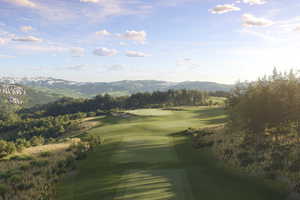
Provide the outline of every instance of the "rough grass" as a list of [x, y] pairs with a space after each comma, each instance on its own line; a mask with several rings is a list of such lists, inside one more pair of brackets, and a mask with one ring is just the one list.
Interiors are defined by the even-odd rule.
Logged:
[[175, 110], [143, 109], [129, 112], [139, 116], [123, 119], [112, 117], [101, 119], [101, 126], [90, 130], [89, 134], [101, 135], [105, 142], [101, 145], [84, 160], [79, 163], [77, 175], [66, 178], [58, 187], [58, 200], [91, 200], [95, 199], [108, 200], [159, 200], [168, 199], [193, 200], [198, 199], [221, 200], [278, 200], [284, 197], [274, 185], [266, 184], [262, 180], [241, 176], [225, 168], [216, 161], [209, 152], [195, 150], [192, 146], [190, 139], [180, 132], [188, 128], [197, 128], [224, 123], [225, 117], [223, 108], [211, 107], [183, 107]]

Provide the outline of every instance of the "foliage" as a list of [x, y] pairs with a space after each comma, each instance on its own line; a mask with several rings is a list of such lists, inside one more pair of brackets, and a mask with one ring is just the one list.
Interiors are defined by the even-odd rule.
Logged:
[[0, 158], [6, 156], [15, 152], [16, 152], [17, 149], [16, 148], [15, 144], [13, 142], [9, 142], [2, 140], [0, 140]]
[[300, 184], [300, 170], [299, 166], [300, 144], [300, 77], [292, 71], [288, 73], [278, 73], [275, 68], [272, 76], [260, 78], [259, 80], [249, 83], [239, 83], [228, 98], [226, 105], [229, 118], [225, 131], [209, 135], [203, 134], [197, 134], [196, 143], [198, 147], [211, 147], [219, 158], [227, 162], [232, 166], [244, 169], [249, 173], [260, 175], [270, 178], [287, 177], [288, 183], [295, 192], [296, 185]]
[[73, 152], [67, 152], [63, 150], [56, 153], [47, 154], [47, 156], [41, 158], [39, 157], [34, 157], [31, 159], [19, 159], [13, 158], [9, 160], [4, 160], [0, 162], [0, 199], [11, 199], [24, 200], [41, 199], [45, 199], [49, 200], [54, 199], [55, 191], [55, 186], [58, 180], [65, 174], [70, 171], [75, 169], [74, 156]]
[[[64, 134], [69, 131], [73, 130], [77, 128], [77, 124], [74, 120], [85, 116], [85, 114], [77, 113], [76, 114], [53, 117], [37, 118], [39, 119], [32, 118], [28, 118], [16, 120], [12, 120], [0, 121], [0, 129], [1, 137], [7, 140], [16, 140], [20, 138], [29, 140], [35, 136], [42, 136], [45, 138], [56, 138]], [[28, 146], [25, 143], [24, 146]]]

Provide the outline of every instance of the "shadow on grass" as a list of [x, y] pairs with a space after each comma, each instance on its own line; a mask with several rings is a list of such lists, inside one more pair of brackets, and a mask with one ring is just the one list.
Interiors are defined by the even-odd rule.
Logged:
[[113, 116], [109, 115], [102, 119], [101, 122], [103, 122], [103, 125], [111, 125], [125, 123], [130, 123], [135, 122], [144, 121], [149, 118], [151, 117], [147, 116], [143, 116], [133, 115], [131, 114], [126, 117], [118, 116]]
[[185, 168], [190, 184], [191, 188], [196, 199], [225, 200], [281, 200], [285, 199], [286, 195], [280, 184], [273, 182], [271, 183], [264, 180], [264, 179], [246, 176], [226, 167], [214, 158], [213, 154], [207, 149], [203, 149], [197, 150], [192, 147], [191, 140], [186, 137], [180, 137], [180, 133], [176, 133], [180, 142], [176, 143], [175, 147], [178, 157], [182, 162], [187, 164]]
[[227, 117], [225, 111], [223, 107], [208, 107], [200, 110], [196, 110], [192, 112], [196, 114], [198, 114], [194, 117], [197, 118], [201, 121], [208, 125], [224, 123], [227, 121]]
[[[192, 200], [200, 199], [215, 200], [282, 200], [284, 196], [280, 191], [264, 183], [262, 179], [251, 178], [239, 175], [225, 168], [216, 161], [208, 151], [200, 151], [193, 148], [188, 137], [180, 136], [180, 132], [169, 135], [174, 143], [170, 145], [155, 145], [147, 144], [125, 145], [121, 142], [114, 142], [101, 145], [95, 151], [90, 153], [86, 160], [80, 161], [77, 175], [73, 177], [68, 177], [58, 188], [59, 200], [91, 200], [95, 199], [108, 200], [161, 200], [165, 199]], [[114, 159], [119, 150], [126, 150], [133, 155], [127, 160], [122, 162]], [[175, 148], [178, 160], [165, 160], [160, 157], [164, 152], [168, 152], [171, 148]], [[152, 157], [157, 157], [157, 162], [153, 162]], [[144, 154], [144, 157], [139, 157]]]
[[191, 112], [198, 114], [196, 117], [199, 118], [208, 118], [217, 116], [224, 115], [224, 108], [222, 107], [206, 107], [204, 108], [199, 110], [195, 110]]

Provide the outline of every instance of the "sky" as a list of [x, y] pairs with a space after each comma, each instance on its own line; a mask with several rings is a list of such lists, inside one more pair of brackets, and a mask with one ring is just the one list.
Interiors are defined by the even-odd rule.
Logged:
[[223, 83], [233, 83], [237, 81], [254, 80], [260, 76], [271, 73], [274, 67], [286, 72], [290, 69], [297, 70], [300, 66], [300, 0], [295, 0], [0, 0], [0, 76], [21, 77], [51, 77], [84, 82], [103, 82], [123, 80], [154, 80], [177, 81], [211, 81]]

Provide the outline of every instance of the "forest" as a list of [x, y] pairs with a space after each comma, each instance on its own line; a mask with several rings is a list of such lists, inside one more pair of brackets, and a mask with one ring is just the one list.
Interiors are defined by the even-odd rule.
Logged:
[[24, 109], [19, 111], [22, 115], [35, 115], [30, 117], [55, 116], [67, 114], [72, 114], [80, 112], [94, 112], [98, 110], [98, 112], [104, 111], [108, 111], [114, 109], [133, 109], [142, 108], [172, 106], [191, 105], [208, 105], [209, 103], [208, 97], [209, 97], [207, 92], [205, 92], [194, 90], [169, 90], [165, 92], [160, 91], [156, 91], [151, 93], [138, 93], [130, 95], [131, 96], [114, 97], [108, 94], [103, 95], [99, 95], [91, 99], [85, 99], [63, 98], [53, 103], [46, 104], [41, 106], [36, 106], [28, 109]]

